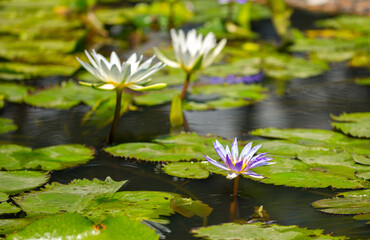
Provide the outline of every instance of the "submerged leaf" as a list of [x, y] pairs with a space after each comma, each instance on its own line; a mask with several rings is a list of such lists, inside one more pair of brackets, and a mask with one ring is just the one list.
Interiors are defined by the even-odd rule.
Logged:
[[203, 203], [197, 200], [195, 201], [190, 198], [179, 198], [179, 197], [171, 200], [171, 205], [170, 203], [171, 208], [175, 210], [178, 213], [188, 218], [192, 217], [192, 216], [196, 215], [200, 217], [206, 217], [211, 213], [213, 209], [206, 204]]

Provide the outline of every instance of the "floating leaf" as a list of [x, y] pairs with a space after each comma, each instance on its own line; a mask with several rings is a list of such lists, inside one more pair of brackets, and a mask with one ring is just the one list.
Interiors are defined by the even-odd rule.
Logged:
[[0, 215], [3, 214], [10, 214], [19, 212], [21, 210], [20, 208], [16, 206], [11, 203], [3, 202], [4, 203], [0, 203]]
[[0, 192], [0, 202], [3, 202], [8, 200], [8, 195], [6, 193]]
[[93, 204], [88, 208], [83, 211], [83, 214], [93, 221], [98, 223], [107, 218], [107, 216], [115, 217], [124, 215], [137, 220], [148, 220], [166, 223], [167, 221], [160, 219], [160, 216], [169, 216], [175, 212], [170, 207], [170, 201], [179, 195], [170, 193], [154, 191], [122, 191], [114, 194], [112, 198], [108, 199], [104, 199]]
[[354, 31], [366, 33], [370, 34], [370, 20], [369, 18], [365, 16], [347, 15], [343, 15], [333, 18], [326, 19], [318, 21], [317, 20], [317, 25], [323, 27], [328, 27], [338, 29], [348, 29], [352, 31]]
[[19, 193], [28, 190], [38, 187], [42, 185], [47, 182], [49, 177], [46, 173], [35, 171], [0, 171], [0, 177], [1, 181], [0, 188], [0, 192], [11, 194]]
[[328, 199], [323, 199], [313, 202], [312, 205], [313, 206], [321, 211], [326, 213], [337, 214], [368, 214], [370, 211], [370, 189], [364, 189], [366, 190], [361, 190], [339, 193], [334, 198]]
[[108, 199], [113, 196], [113, 194], [125, 184], [125, 181], [117, 182], [113, 181], [109, 176], [105, 181], [102, 181], [95, 179], [91, 181], [85, 179], [83, 180], [73, 180], [70, 184], [66, 185], [54, 182], [45, 186], [41, 191], [34, 191], [29, 193], [25, 193], [12, 199], [27, 213], [27, 216], [35, 216], [47, 214], [53, 214], [65, 212], [79, 212], [86, 208], [93, 200], [102, 199]]
[[332, 122], [332, 126], [340, 130], [344, 133], [351, 136], [356, 137], [370, 138], [370, 112], [365, 112], [361, 113], [344, 113], [338, 116], [331, 115], [331, 117], [334, 122]]
[[12, 102], [20, 103], [24, 100], [22, 99], [27, 96], [29, 92], [30, 92], [34, 91], [34, 88], [30, 86], [28, 86], [12, 83], [4, 83], [0, 84], [0, 95], [4, 95], [5, 99], [6, 100]]
[[64, 214], [51, 216], [40, 219], [30, 224], [22, 230], [8, 236], [7, 239], [33, 239], [37, 238], [58, 239], [65, 239], [69, 238], [74, 239], [117, 239], [136, 240], [138, 235], [141, 238], [150, 240], [159, 239], [159, 236], [155, 234], [154, 230], [151, 229], [137, 221], [132, 220], [124, 216], [106, 219], [105, 221], [100, 224], [96, 225], [88, 219], [78, 214], [74, 213], [75, 214]]
[[[216, 155], [212, 147], [212, 142], [217, 138], [201, 137], [194, 133], [184, 133], [182, 134], [167, 137], [157, 138], [151, 143], [126, 143], [106, 148], [103, 150], [117, 157], [135, 158], [139, 160], [154, 161], [161, 161], [174, 162], [184, 160], [188, 161], [195, 160], [204, 160], [203, 154], [206, 154], [210, 156], [216, 156]], [[224, 142], [221, 138], [219, 141]]]
[[204, 164], [197, 162], [174, 162], [176, 163], [171, 163], [164, 165], [163, 169], [165, 173], [170, 174], [168, 175], [184, 178], [204, 179], [209, 177], [209, 171], [203, 167]]
[[355, 80], [356, 84], [363, 85], [370, 85], [370, 77], [366, 78], [360, 78]]
[[203, 203], [197, 200], [195, 201], [190, 198], [180, 198], [178, 197], [171, 200], [171, 208], [175, 210], [178, 213], [188, 218], [192, 217], [192, 216], [196, 215], [200, 217], [206, 217], [211, 213], [213, 209], [206, 204]]
[[272, 239], [283, 239], [287, 240], [300, 239], [349, 239], [343, 236], [336, 237], [329, 235], [323, 234], [323, 230], [319, 229], [313, 229], [301, 228], [297, 226], [293, 225], [287, 226], [281, 226], [274, 224], [269, 225], [258, 222], [251, 224], [247, 224], [227, 223], [219, 225], [197, 228], [191, 231], [196, 237], [200, 237], [211, 240], [222, 240], [229, 239], [238, 240], [259, 239], [263, 240]]
[[14, 131], [18, 129], [18, 127], [14, 124], [12, 119], [2, 118], [0, 116], [0, 134], [2, 134], [10, 131]]
[[27, 218], [18, 218], [16, 219], [0, 219], [0, 235], [2, 234], [6, 234], [11, 233], [17, 230], [22, 229], [34, 220], [35, 219]]
[[43, 148], [33, 150], [30, 148], [17, 145], [4, 145], [0, 146], [0, 168], [4, 168], [8, 170], [33, 169], [52, 170], [57, 170], [75, 166], [81, 164], [88, 162], [92, 157], [94, 153], [92, 150], [81, 145], [75, 144], [68, 145], [62, 145]]

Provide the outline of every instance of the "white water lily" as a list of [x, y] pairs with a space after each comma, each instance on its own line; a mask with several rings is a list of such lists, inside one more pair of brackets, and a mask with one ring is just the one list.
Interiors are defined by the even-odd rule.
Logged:
[[171, 29], [171, 33], [172, 43], [176, 58], [176, 61], [172, 60], [168, 58], [161, 52], [156, 48], [153, 48], [158, 58], [169, 66], [175, 68], [182, 68], [186, 73], [191, 73], [209, 66], [213, 63], [215, 59], [220, 53], [226, 44], [227, 40], [223, 39], [217, 44], [215, 35], [212, 32], [207, 34], [203, 39], [203, 34], [197, 34], [195, 29], [190, 30], [186, 35], [183, 30], [176, 31], [175, 29]]
[[161, 62], [159, 62], [151, 66], [154, 56], [142, 63], [141, 63], [143, 56], [137, 57], [136, 53], [131, 55], [126, 62], [121, 62], [116, 52], [112, 51], [109, 61], [103, 56], [92, 49], [91, 55], [85, 49], [85, 53], [91, 64], [81, 61], [78, 57], [77, 59], [83, 67], [101, 81], [93, 82], [94, 83], [81, 81], [80, 84], [94, 87], [105, 90], [114, 90], [121, 91], [126, 88], [137, 91], [141, 91], [165, 88], [166, 84], [162, 83], [150, 85], [145, 85], [152, 80], [148, 77], [161, 69], [166, 65]]

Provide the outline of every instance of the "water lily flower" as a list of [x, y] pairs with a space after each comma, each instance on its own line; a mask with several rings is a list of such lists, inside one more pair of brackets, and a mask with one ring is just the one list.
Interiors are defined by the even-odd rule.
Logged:
[[80, 81], [81, 85], [91, 86], [99, 89], [108, 90], [116, 90], [116, 103], [113, 121], [110, 133], [106, 143], [111, 144], [113, 141], [115, 132], [117, 128], [118, 120], [120, 116], [121, 102], [123, 90], [126, 88], [136, 91], [142, 91], [158, 89], [166, 87], [166, 84], [162, 83], [147, 85], [151, 80], [149, 76], [161, 69], [166, 65], [161, 62], [158, 62], [151, 67], [154, 56], [142, 63], [141, 63], [143, 56], [137, 57], [136, 53], [131, 55], [126, 62], [121, 62], [117, 54], [113, 51], [110, 56], [110, 61], [100, 54], [96, 53], [93, 49], [90, 55], [85, 49], [85, 53], [91, 64], [81, 61], [78, 57], [77, 59], [84, 68], [98, 79], [94, 82], [88, 82]]
[[171, 29], [170, 34], [171, 34], [172, 42], [176, 58], [176, 61], [172, 60], [168, 58], [156, 48], [154, 48], [155, 53], [157, 54], [158, 58], [169, 66], [175, 68], [182, 68], [185, 72], [190, 73], [204, 68], [212, 64], [215, 59], [220, 53], [226, 44], [227, 40], [223, 39], [217, 44], [215, 35], [211, 32], [207, 34], [203, 39], [203, 34], [197, 34], [196, 29], [192, 29], [186, 35], [183, 30], [176, 31], [175, 29]]
[[128, 88], [135, 91], [143, 91], [156, 89], [160, 89], [166, 87], [166, 84], [162, 83], [150, 85], [145, 85], [152, 80], [148, 77], [161, 69], [166, 65], [161, 62], [156, 63], [155, 65], [151, 66], [154, 56], [142, 63], [141, 63], [143, 56], [137, 57], [136, 53], [131, 55], [126, 62], [121, 62], [116, 52], [112, 51], [109, 61], [103, 56], [92, 49], [91, 55], [85, 49], [85, 53], [91, 64], [81, 61], [78, 57], [77, 59], [83, 67], [93, 75], [98, 78], [98, 81], [93, 83], [80, 81], [80, 84], [94, 87], [105, 90], [121, 90], [125, 88]]
[[219, 4], [226, 4], [234, 2], [242, 4], [246, 3], [248, 0], [218, 0]]
[[205, 155], [206, 160], [212, 164], [217, 167], [225, 170], [229, 172], [227, 176], [228, 179], [233, 179], [241, 174], [250, 176], [256, 178], [264, 178], [263, 176], [256, 173], [250, 170], [250, 169], [261, 166], [275, 164], [272, 162], [268, 162], [274, 158], [269, 158], [265, 156], [268, 153], [263, 153], [253, 156], [258, 150], [262, 145], [258, 145], [252, 148], [252, 142], [249, 143], [244, 147], [239, 156], [238, 146], [237, 142], [237, 138], [235, 138], [232, 144], [231, 151], [227, 145], [226, 149], [216, 140], [213, 144], [215, 149], [217, 153], [220, 157], [224, 164], [220, 163], [217, 161]]
[[209, 33], [203, 38], [203, 34], [197, 34], [195, 29], [190, 30], [186, 35], [183, 30], [176, 31], [175, 29], [171, 29], [170, 33], [171, 35], [173, 48], [175, 53], [176, 60], [172, 60], [168, 58], [158, 49], [154, 47], [154, 51], [159, 59], [165, 63], [170, 67], [175, 68], [182, 68], [187, 74], [185, 82], [181, 96], [181, 100], [183, 100], [189, 83], [191, 74], [195, 72], [211, 65], [222, 50], [226, 44], [227, 40], [223, 39], [217, 44], [216, 38], [213, 33]]

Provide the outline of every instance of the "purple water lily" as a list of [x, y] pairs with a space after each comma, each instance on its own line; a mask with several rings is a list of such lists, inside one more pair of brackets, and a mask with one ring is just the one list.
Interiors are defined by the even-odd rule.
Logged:
[[218, 0], [219, 4], [227, 4], [233, 2], [239, 3], [242, 4], [246, 3], [248, 0], [219, 0], [219, 2]]
[[264, 178], [263, 176], [249, 170], [256, 167], [274, 164], [274, 162], [268, 162], [274, 158], [269, 158], [265, 156], [268, 153], [263, 153], [253, 156], [258, 150], [262, 145], [258, 145], [252, 148], [252, 142], [249, 143], [244, 147], [239, 156], [238, 146], [237, 142], [237, 138], [235, 138], [232, 144], [231, 151], [227, 145], [225, 149], [216, 139], [213, 143], [215, 149], [217, 153], [220, 157], [224, 164], [219, 163], [219, 162], [205, 155], [206, 160], [215, 166], [230, 172], [226, 175], [228, 179], [232, 179], [236, 177], [241, 174], [248, 175], [255, 178]]

